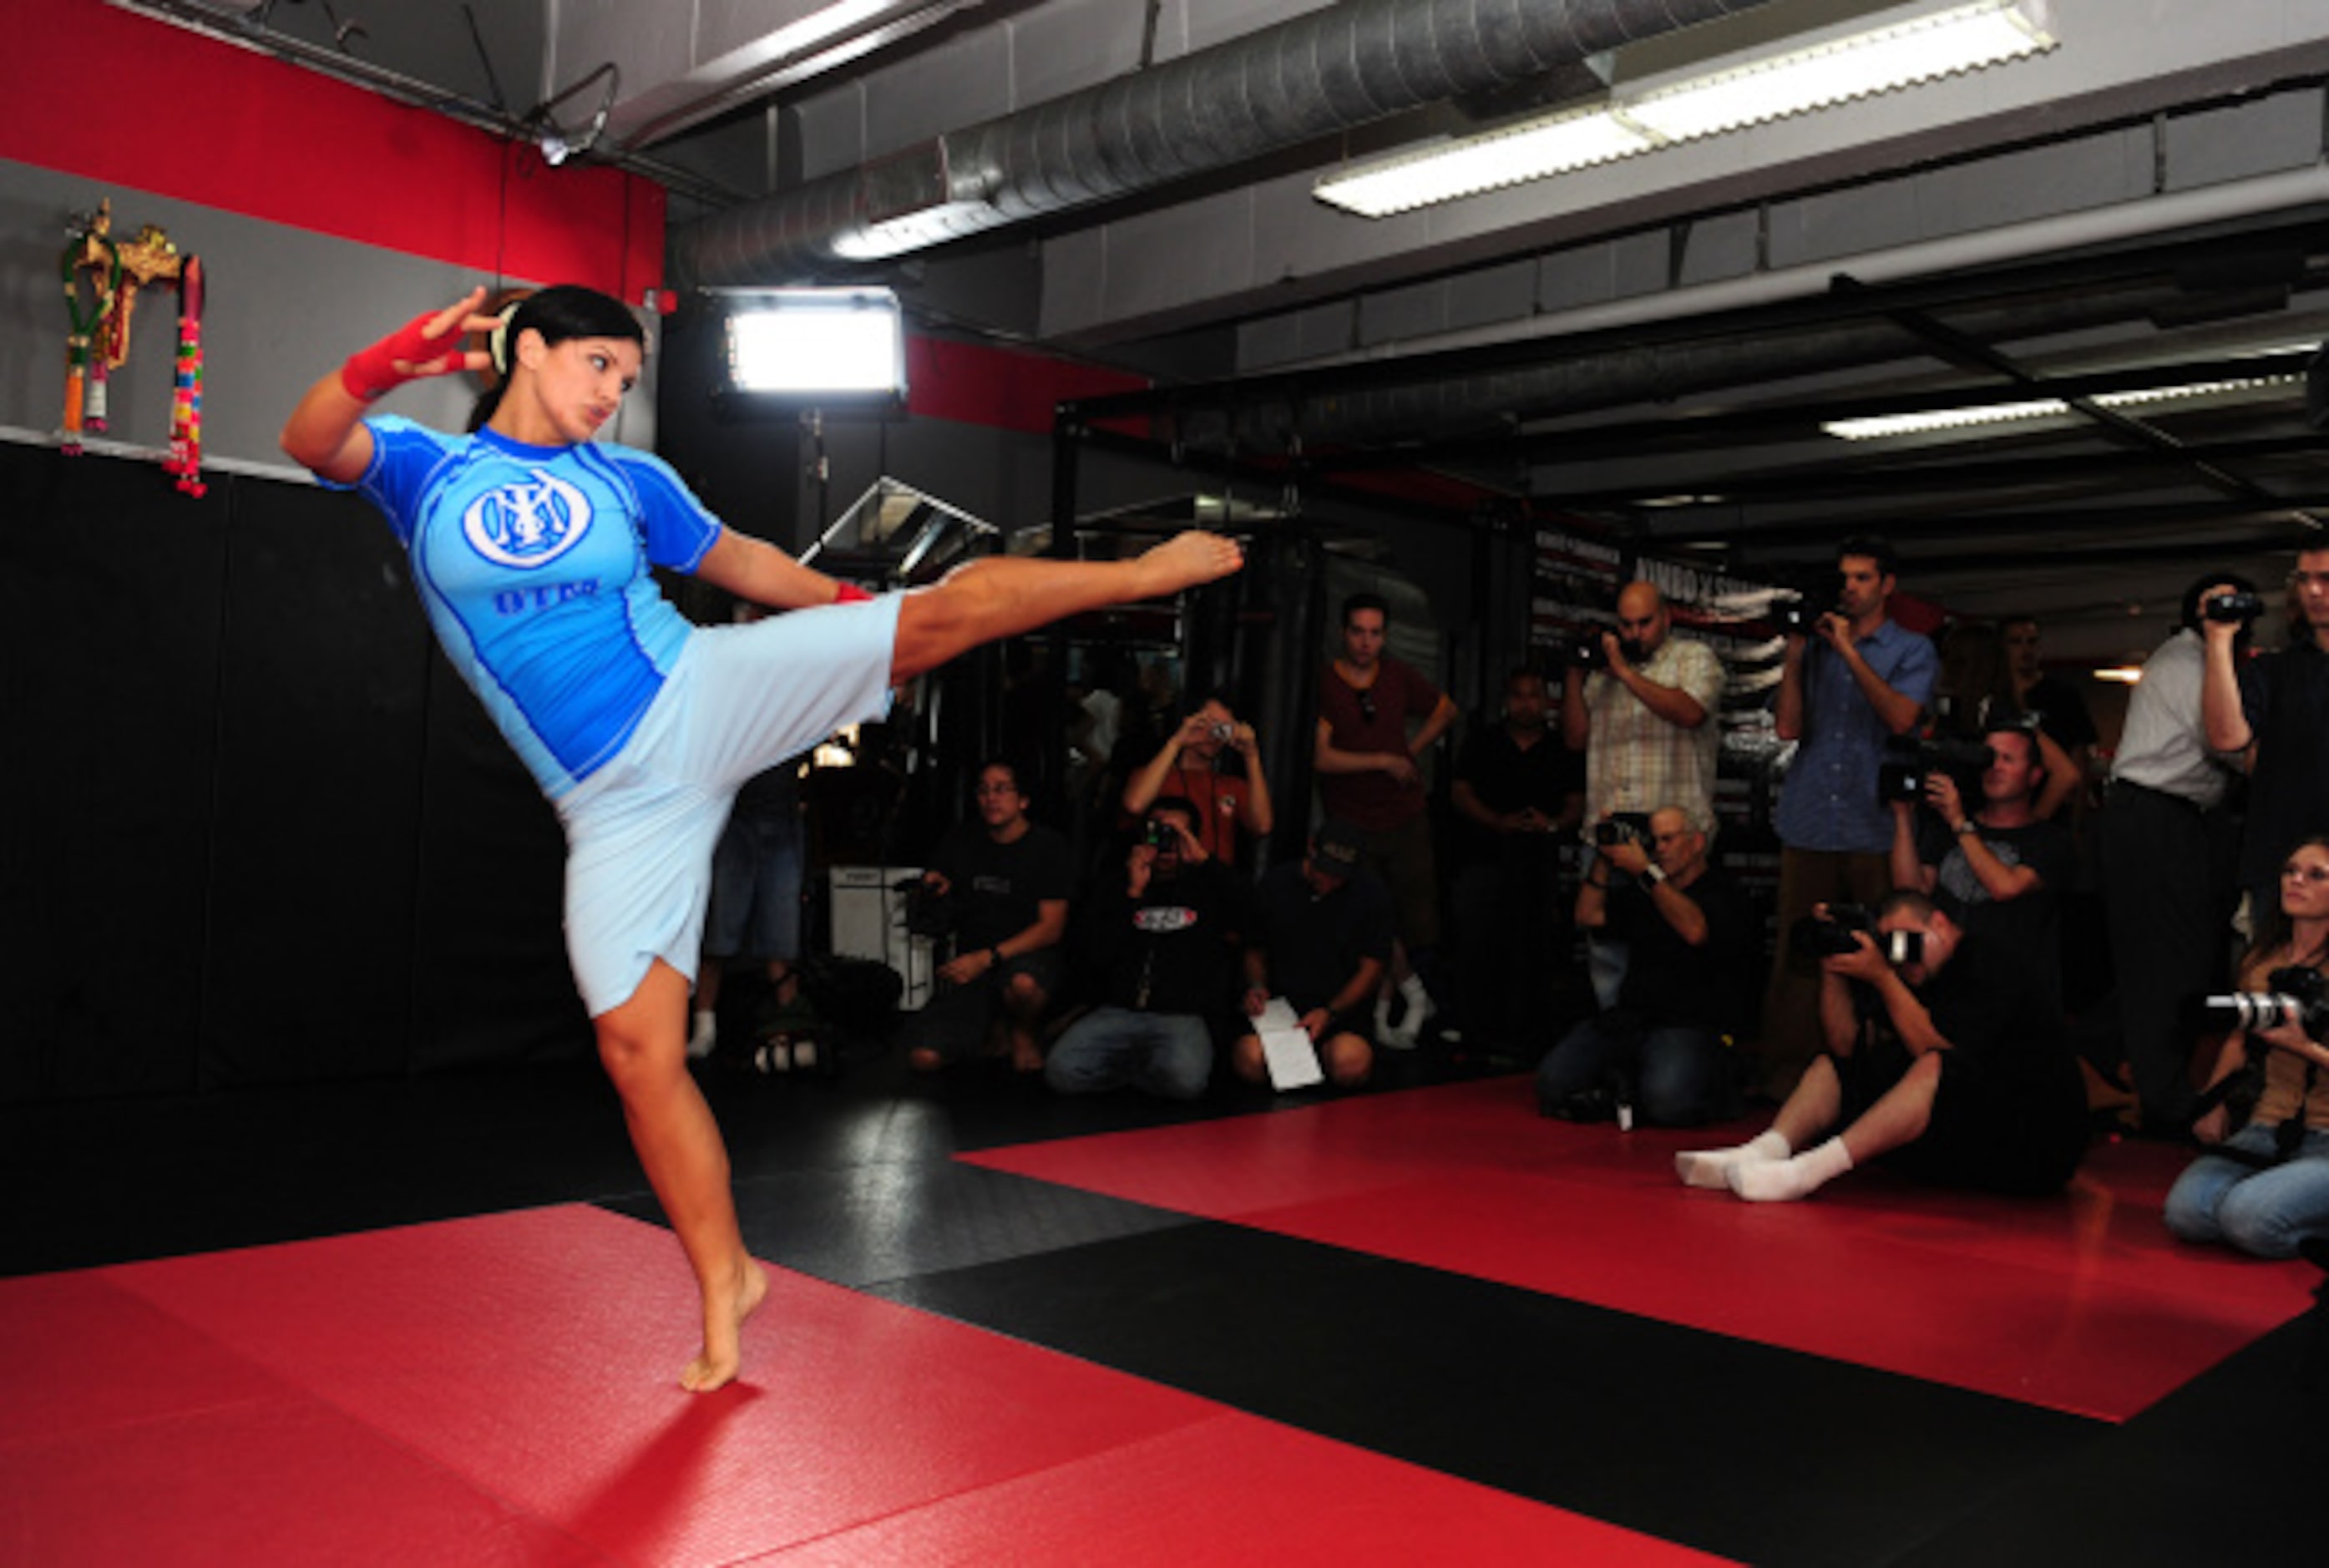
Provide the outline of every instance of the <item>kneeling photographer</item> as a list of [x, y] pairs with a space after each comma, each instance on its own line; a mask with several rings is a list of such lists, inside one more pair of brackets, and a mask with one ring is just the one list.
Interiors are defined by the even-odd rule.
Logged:
[[2032, 1196], [2058, 1190], [2075, 1170], [2087, 1141], [2085, 1092], [2060, 1015], [2047, 1005], [2045, 978], [2024, 953], [1968, 932], [1921, 892], [1898, 891], [1883, 901], [1870, 929], [1840, 908], [1823, 907], [1805, 945], [1824, 951], [1819, 1011], [1826, 1051], [1810, 1065], [1768, 1130], [1743, 1146], [1677, 1154], [1677, 1175], [1689, 1187], [1728, 1189], [1754, 1202], [1800, 1199], [1843, 1173], [1882, 1156], [1888, 1169], [1932, 1182]]
[[1627, 943], [1630, 957], [1617, 1006], [1575, 1026], [1549, 1053], [1537, 1073], [1539, 1104], [1545, 1114], [1593, 1121], [1617, 1113], [1624, 1124], [1693, 1125], [1733, 1114], [1739, 1084], [1727, 1038], [1743, 1025], [1758, 953], [1756, 921], [1742, 889], [1707, 860], [1707, 839], [1681, 807], [1667, 806], [1648, 817], [1646, 836], [1620, 819], [1598, 824], [1596, 859], [1580, 885], [1574, 918], [1587, 931], [1607, 931]]
[[1958, 925], [2032, 957], [2045, 977], [2051, 1011], [2062, 1010], [2059, 897], [2072, 873], [2076, 850], [2068, 829], [2038, 818], [2036, 805], [2047, 775], [2035, 730], [2021, 720], [1989, 723], [1977, 741], [1920, 741], [1906, 746], [1880, 767], [1880, 789], [1894, 813], [1891, 870], [1895, 887], [1928, 894]]
[[[2202, 1142], [2220, 1146], [2186, 1168], [2170, 1191], [2163, 1216], [2173, 1234], [2188, 1242], [2225, 1244], [2259, 1257], [2294, 1257], [2308, 1239], [2329, 1238], [2329, 1050], [2321, 1042], [2329, 1022], [2329, 834], [2301, 839], [2282, 866], [2279, 897], [2238, 973], [2243, 994], [2211, 999], [2211, 1009], [2236, 1027], [2222, 1047], [2206, 1100], [2216, 1101], [2192, 1127]], [[2226, 1136], [2235, 1116], [2227, 1097], [2244, 1099], [2254, 1097], [2245, 1123]]]

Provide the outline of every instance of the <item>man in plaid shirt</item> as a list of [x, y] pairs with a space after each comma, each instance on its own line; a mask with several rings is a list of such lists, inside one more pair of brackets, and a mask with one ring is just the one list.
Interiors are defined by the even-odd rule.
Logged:
[[[1671, 804], [1687, 812], [1693, 831], [1711, 834], [1714, 826], [1712, 804], [1720, 737], [1717, 715], [1726, 676], [1719, 657], [1705, 643], [1673, 634], [1672, 609], [1655, 585], [1636, 580], [1618, 595], [1617, 627], [1599, 634], [1607, 667], [1589, 673], [1572, 668], [1562, 683], [1562, 731], [1569, 747], [1585, 752], [1587, 773], [1585, 832], [1589, 841], [1596, 825], [1619, 812], [1644, 815]], [[1613, 1006], [1626, 970], [1623, 945], [1595, 934], [1588, 939], [1594, 989], [1604, 1008]]]

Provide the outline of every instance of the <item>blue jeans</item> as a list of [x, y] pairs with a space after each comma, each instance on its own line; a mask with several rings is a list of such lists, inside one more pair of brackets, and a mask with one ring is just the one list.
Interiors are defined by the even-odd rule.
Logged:
[[[1728, 1113], [1730, 1061], [1721, 1036], [1702, 1027], [1651, 1027], [1641, 1034], [1631, 1102], [1640, 1123], [1693, 1127]], [[1537, 1073], [1539, 1104], [1551, 1112], [1602, 1083], [1605, 1072], [1621, 1064], [1625, 1034], [1606, 1028], [1598, 1018], [1580, 1021], [1547, 1054]]]
[[1117, 1007], [1100, 1007], [1076, 1020], [1053, 1046], [1044, 1067], [1047, 1083], [1062, 1094], [1095, 1093], [1131, 1084], [1151, 1094], [1177, 1100], [1194, 1100], [1204, 1093], [1212, 1074], [1213, 1046], [1205, 1020], [1197, 1015], [1149, 1013]]
[[[2308, 1130], [2293, 1159], [2262, 1169], [2218, 1154], [2202, 1154], [2177, 1178], [2165, 1201], [2164, 1217], [2170, 1231], [2181, 1239], [2196, 1243], [2222, 1242], [2257, 1256], [2281, 1259], [2296, 1256], [2298, 1243], [2310, 1236], [2329, 1235], [2329, 1131]], [[2277, 1128], [2251, 1123], [2227, 1139], [2222, 1147], [2269, 1159], [2275, 1151]]]

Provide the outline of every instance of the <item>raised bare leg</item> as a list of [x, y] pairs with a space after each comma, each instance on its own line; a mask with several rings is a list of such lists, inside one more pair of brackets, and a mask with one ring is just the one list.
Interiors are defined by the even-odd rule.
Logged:
[[1242, 549], [1234, 540], [1192, 530], [1176, 535], [1129, 560], [1098, 562], [1005, 556], [985, 557], [957, 568], [935, 586], [906, 595], [900, 608], [891, 671], [893, 682], [911, 679], [981, 643], [1025, 633], [1084, 611], [1172, 594], [1228, 575], [1242, 567]]
[[679, 1376], [683, 1388], [705, 1393], [733, 1380], [740, 1367], [741, 1325], [760, 1304], [768, 1288], [765, 1273], [744, 1250], [733, 1206], [729, 1160], [717, 1124], [685, 1065], [686, 980], [676, 971], [657, 960], [637, 991], [625, 1003], [594, 1019], [600, 1058], [621, 1100], [633, 1146], [697, 1279], [702, 1312], [702, 1348]]

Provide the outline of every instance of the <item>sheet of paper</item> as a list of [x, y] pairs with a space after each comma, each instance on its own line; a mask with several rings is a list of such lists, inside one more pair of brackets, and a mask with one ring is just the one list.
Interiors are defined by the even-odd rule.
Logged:
[[1315, 1047], [1290, 1004], [1283, 997], [1272, 998], [1254, 1020], [1273, 1086], [1281, 1091], [1321, 1083], [1324, 1076]]

